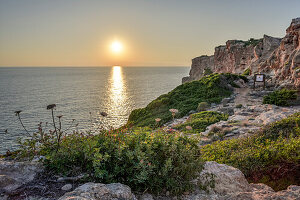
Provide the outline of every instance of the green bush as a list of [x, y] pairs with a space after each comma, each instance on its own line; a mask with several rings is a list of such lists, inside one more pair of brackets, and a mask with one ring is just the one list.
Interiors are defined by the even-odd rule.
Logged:
[[250, 74], [250, 68], [247, 68], [242, 74], [242, 75], [247, 76], [251, 75]]
[[239, 104], [234, 107], [238, 108], [242, 108], [244, 106], [241, 104]]
[[247, 41], [244, 41], [245, 45], [243, 46], [247, 46], [251, 45], [255, 46], [259, 44], [261, 42], [262, 42], [263, 39], [257, 39], [251, 38]]
[[[228, 119], [228, 115], [212, 111], [203, 111], [203, 112], [192, 114], [188, 120], [184, 123], [177, 126], [176, 129], [181, 130], [187, 133], [197, 133], [205, 131], [207, 127], [208, 126], [212, 124], [216, 123], [222, 120], [226, 120]], [[187, 129], [187, 125], [193, 128], [190, 130]]]
[[97, 135], [85, 135], [76, 133], [63, 138], [59, 151], [57, 152], [51, 150], [47, 151], [45, 163], [48, 169], [53, 170], [58, 173], [64, 173], [69, 176], [74, 176], [80, 173], [86, 173], [90, 174], [92, 181], [107, 183], [119, 182], [130, 186], [133, 190], [142, 192], [146, 190], [156, 193], [166, 190], [174, 194], [179, 194], [192, 188], [191, 182], [202, 169], [202, 163], [199, 154], [199, 149], [197, 145], [197, 141], [186, 137], [180, 136], [176, 133], [171, 134], [162, 130], [153, 131], [147, 129], [125, 130], [120, 130], [111, 131], [104, 131]]
[[206, 76], [214, 73], [213, 72], [210, 68], [205, 68], [204, 70], [204, 74], [202, 75]]
[[247, 81], [246, 77], [228, 73], [226, 74], [213, 74], [204, 77], [198, 81], [194, 81], [180, 85], [173, 90], [167, 94], [162, 95], [153, 101], [144, 108], [137, 109], [132, 111], [129, 117], [127, 125], [131, 125], [139, 127], [148, 126], [155, 126], [155, 119], [160, 118], [162, 124], [172, 120], [172, 113], [168, 110], [172, 108], [180, 110], [176, 115], [178, 118], [188, 114], [188, 112], [192, 110], [196, 110], [199, 102], [215, 103], [219, 103], [222, 99], [231, 95], [232, 91], [228, 85], [234, 86], [234, 81], [240, 79]]
[[201, 102], [198, 104], [197, 111], [207, 111], [205, 110], [209, 108], [209, 104], [206, 102]]
[[263, 97], [263, 103], [266, 104], [273, 104], [279, 106], [290, 106], [289, 101], [297, 99], [297, 91], [295, 90], [282, 89], [273, 92]]
[[247, 138], [226, 140], [224, 141], [218, 141], [202, 147], [201, 150], [201, 156], [206, 161], [215, 161], [233, 166], [241, 170], [247, 177], [261, 171], [268, 171], [271, 167], [280, 168], [282, 163], [289, 163], [294, 167], [299, 167], [300, 157], [299, 158], [300, 146], [300, 112], [287, 118], [269, 125], [253, 136]]

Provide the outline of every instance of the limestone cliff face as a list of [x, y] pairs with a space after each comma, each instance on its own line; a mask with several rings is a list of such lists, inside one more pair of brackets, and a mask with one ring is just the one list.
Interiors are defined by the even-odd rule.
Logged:
[[277, 85], [285, 85], [299, 88], [300, 86], [300, 39], [300, 17], [292, 20], [291, 24], [286, 31], [286, 36], [282, 39], [264, 35], [262, 39], [257, 40], [251, 39], [247, 41], [235, 40], [230, 40], [226, 42], [226, 45], [216, 47], [215, 50], [214, 55], [210, 56], [202, 56], [192, 59], [191, 69], [188, 77], [184, 77], [182, 81], [185, 82], [201, 79], [205, 74], [205, 70], [209, 69], [214, 72], [218, 72], [242, 73], [249, 68], [252, 73], [262, 72], [270, 76]]
[[293, 85], [300, 89], [300, 17], [292, 20], [291, 24], [286, 30], [286, 36], [282, 39], [279, 47], [274, 51], [272, 53], [268, 59], [264, 62], [260, 64], [258, 70], [264, 73], [270, 74], [274, 75], [274, 79], [280, 83], [288, 86]]

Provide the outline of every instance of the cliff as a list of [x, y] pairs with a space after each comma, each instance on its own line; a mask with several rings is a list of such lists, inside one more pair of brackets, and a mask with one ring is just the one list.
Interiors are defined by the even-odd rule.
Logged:
[[300, 86], [300, 27], [300, 17], [292, 20], [291, 24], [286, 30], [286, 36], [283, 38], [275, 38], [270, 36], [264, 35], [262, 39], [257, 40], [252, 38], [248, 41], [234, 40], [228, 40], [225, 45], [219, 46], [215, 48], [214, 55], [208, 56], [202, 56], [192, 59], [191, 69], [188, 77], [184, 77], [182, 80], [183, 83], [199, 79], [204, 76], [210, 71], [214, 72], [223, 73], [227, 72], [241, 74], [247, 69], [250, 69], [252, 74], [261, 72], [264, 73], [270, 77], [273, 83], [280, 85], [299, 88]]

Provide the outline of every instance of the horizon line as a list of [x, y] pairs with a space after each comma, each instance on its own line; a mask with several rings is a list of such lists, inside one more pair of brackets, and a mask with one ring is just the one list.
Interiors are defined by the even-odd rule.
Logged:
[[112, 67], [116, 66], [125, 67], [191, 67], [189, 66], [177, 65], [171, 66], [173, 65], [151, 65], [153, 66], [148, 65], [144, 65], [138, 66], [140, 65], [126, 66], [117, 65], [105, 66], [72, 66], [68, 65], [66, 66], [0, 66], [0, 68], [24, 68], [22, 67], [27, 68], [25, 67], [30, 68], [35, 68], [35, 67], [39, 68], [46, 67], [44, 68], [55, 67], [57, 68], [62, 67], [71, 67], [69, 68], [74, 67]]

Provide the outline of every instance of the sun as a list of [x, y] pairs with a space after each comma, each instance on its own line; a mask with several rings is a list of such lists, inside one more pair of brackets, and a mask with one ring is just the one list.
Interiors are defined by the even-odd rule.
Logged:
[[117, 53], [118, 53], [122, 52], [123, 48], [123, 47], [122, 43], [118, 41], [114, 41], [111, 45], [110, 47], [112, 51], [112, 52]]

